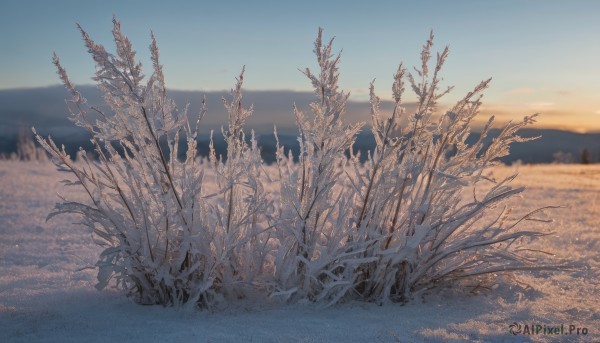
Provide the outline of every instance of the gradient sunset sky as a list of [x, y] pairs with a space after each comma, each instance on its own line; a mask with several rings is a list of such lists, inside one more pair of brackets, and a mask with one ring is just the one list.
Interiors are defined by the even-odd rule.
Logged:
[[113, 13], [121, 20], [123, 31], [132, 41], [143, 64], [149, 66], [150, 29], [156, 33], [168, 86], [172, 89], [199, 90], [225, 90], [231, 87], [242, 66], [246, 65], [245, 88], [256, 90], [283, 90], [310, 91], [310, 84], [297, 68], [316, 67], [312, 51], [318, 27], [323, 27], [327, 38], [335, 36], [334, 48], [342, 49], [341, 86], [352, 93], [352, 100], [367, 101], [369, 82], [374, 78], [381, 98], [390, 98], [392, 76], [401, 60], [408, 66], [417, 65], [421, 48], [431, 29], [435, 34], [435, 51], [450, 45], [450, 55], [443, 74], [446, 85], [455, 85], [455, 90], [444, 100], [447, 104], [458, 99], [485, 78], [493, 77], [492, 84], [483, 100], [486, 117], [493, 114], [503, 121], [537, 112], [543, 113], [537, 127], [568, 129], [581, 132], [600, 132], [600, 1], [554, 1], [550, 0], [510, 1], [249, 1], [53, 1], [4, 0], [0, 4], [0, 89], [25, 88], [53, 85], [59, 82], [51, 61], [53, 50], [59, 55], [63, 64], [76, 84], [90, 84], [94, 66], [83, 45], [74, 23], [79, 22], [95, 41], [104, 45], [112, 52], [111, 35]]

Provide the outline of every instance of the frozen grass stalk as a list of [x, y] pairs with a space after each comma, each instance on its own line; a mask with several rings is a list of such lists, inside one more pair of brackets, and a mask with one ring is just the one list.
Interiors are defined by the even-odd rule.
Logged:
[[[444, 113], [438, 110], [438, 101], [452, 89], [440, 89], [440, 72], [448, 55], [447, 47], [432, 61], [433, 33], [421, 51], [421, 67], [410, 73], [400, 64], [392, 85], [393, 111], [389, 117], [381, 113], [373, 82], [370, 87], [372, 132], [377, 145], [363, 164], [351, 148], [364, 123], [345, 124], [345, 108], [349, 95], [338, 88], [340, 55], [333, 54], [332, 40], [324, 44], [320, 28], [315, 47], [319, 72], [302, 71], [314, 87], [315, 99], [307, 114], [294, 106], [300, 149], [298, 161], [277, 142], [276, 166], [264, 165], [253, 131], [248, 138], [244, 131], [245, 122], [254, 110], [243, 105], [244, 68], [224, 105], [229, 114], [228, 127], [222, 129], [227, 148], [226, 158], [217, 155], [211, 142], [208, 160], [198, 158], [197, 137], [206, 106], [194, 119], [168, 97], [156, 40], [151, 34], [152, 75], [146, 79], [128, 38], [121, 32], [120, 23], [113, 18], [116, 54], [109, 53], [79, 26], [84, 42], [96, 65], [95, 80], [103, 94], [105, 108], [90, 106], [70, 81], [56, 54], [53, 59], [60, 77], [70, 94], [70, 119], [88, 132], [99, 160], [90, 160], [82, 149], [76, 163], [49, 138], [36, 137], [59, 168], [72, 173], [77, 180], [66, 183], [84, 188], [91, 200], [86, 204], [63, 199], [48, 217], [63, 213], [78, 213], [103, 250], [97, 263], [99, 290], [113, 281], [142, 304], [187, 305], [211, 308], [223, 300], [254, 297], [317, 302], [327, 305], [351, 298], [377, 302], [404, 301], [440, 283], [522, 270], [555, 269], [559, 266], [535, 258], [541, 256], [526, 249], [527, 240], [545, 234], [519, 228], [526, 221], [546, 221], [536, 216], [544, 209], [538, 209], [521, 218], [511, 218], [506, 201], [524, 190], [509, 186], [516, 175], [497, 181], [486, 176], [513, 143], [526, 141], [516, 131], [534, 121], [535, 115], [507, 125], [489, 145], [485, 142], [494, 121], [491, 117], [475, 144], [467, 144], [472, 121], [478, 113], [482, 92], [491, 80], [484, 81]], [[415, 113], [407, 113], [402, 107], [406, 80], [419, 101]], [[180, 141], [186, 142], [185, 158], [178, 159]]]

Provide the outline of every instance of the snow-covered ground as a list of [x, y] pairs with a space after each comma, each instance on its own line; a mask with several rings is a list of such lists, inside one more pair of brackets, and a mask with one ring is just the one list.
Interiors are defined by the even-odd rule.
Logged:
[[[505, 278], [492, 289], [474, 289], [474, 295], [450, 289], [439, 289], [406, 305], [395, 304], [383, 306], [354, 302], [323, 309], [310, 305], [233, 304], [216, 312], [179, 310], [157, 306], [140, 306], [127, 299], [120, 290], [97, 291], [94, 287], [95, 271], [87, 268], [95, 263], [99, 251], [87, 231], [75, 223], [78, 218], [61, 216], [45, 223], [45, 218], [57, 200], [57, 191], [71, 199], [85, 200], [85, 196], [75, 187], [64, 188], [58, 181], [70, 177], [57, 171], [49, 164], [0, 161], [0, 342], [332, 342], [426, 342], [449, 341], [495, 342], [564, 341], [600, 342], [600, 200], [600, 166], [579, 166], [557, 165], [521, 166], [515, 185], [527, 185], [519, 211], [550, 205], [566, 206], [550, 214], [555, 220], [551, 227], [555, 234], [531, 245], [532, 248], [554, 252], [559, 257], [579, 262], [583, 266], [574, 270], [557, 273], [540, 272], [519, 274], [517, 279]], [[560, 327], [568, 334], [570, 324], [580, 329], [580, 334], [555, 336], [547, 334], [511, 335], [508, 327], [515, 322], [523, 326]], [[505, 175], [513, 171], [515, 167], [501, 167], [494, 173]], [[584, 327], [588, 335], [581, 335]]]

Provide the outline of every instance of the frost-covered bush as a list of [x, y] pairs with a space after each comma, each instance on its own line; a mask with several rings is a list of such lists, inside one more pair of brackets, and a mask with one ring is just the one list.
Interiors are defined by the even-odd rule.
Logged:
[[38, 146], [32, 138], [31, 131], [26, 128], [27, 127], [22, 127], [19, 131], [17, 138], [16, 145], [16, 152], [10, 155], [10, 159], [13, 160], [28, 161], [45, 162], [49, 162], [48, 155], [46, 150]]
[[371, 128], [377, 144], [362, 171], [354, 160], [354, 171], [350, 178], [355, 181], [353, 195], [359, 205], [354, 220], [357, 231], [368, 236], [360, 238], [371, 243], [363, 256], [373, 258], [373, 262], [360, 266], [356, 289], [365, 299], [394, 300], [407, 300], [414, 292], [423, 290], [441, 281], [454, 280], [511, 270], [543, 268], [523, 249], [512, 245], [521, 238], [540, 236], [538, 232], [519, 230], [516, 225], [528, 220], [545, 221], [533, 217], [543, 209], [538, 209], [516, 220], [509, 220], [510, 211], [502, 203], [525, 189], [509, 186], [516, 174], [499, 181], [488, 178], [485, 171], [498, 164], [498, 159], [509, 154], [510, 143], [532, 140], [519, 137], [516, 131], [533, 122], [536, 115], [524, 118], [521, 122], [507, 124], [490, 145], [483, 144], [495, 118], [490, 118], [476, 142], [470, 145], [466, 142], [470, 134], [470, 124], [477, 114], [481, 103], [481, 93], [488, 85], [490, 80], [483, 81], [447, 111], [437, 112], [437, 101], [452, 89], [439, 90], [439, 73], [448, 55], [448, 48], [437, 54], [432, 72], [430, 63], [433, 38], [431, 34], [421, 53], [422, 64], [415, 74], [407, 73], [408, 82], [418, 99], [416, 113], [406, 114], [401, 106], [406, 71], [401, 64], [393, 79], [392, 94], [395, 105], [391, 117], [383, 118], [379, 109], [380, 100], [375, 93], [373, 82], [370, 89], [372, 112]]
[[[521, 238], [535, 238], [543, 233], [518, 229], [520, 223], [535, 219], [536, 210], [523, 217], [511, 219], [506, 200], [524, 191], [509, 185], [516, 175], [496, 182], [485, 173], [507, 154], [510, 143], [527, 141], [517, 135], [518, 129], [534, 121], [535, 115], [505, 127], [490, 145], [484, 143], [493, 122], [491, 118], [475, 144], [467, 144], [471, 123], [479, 110], [481, 94], [490, 81], [484, 81], [447, 111], [437, 111], [437, 101], [451, 89], [441, 90], [439, 73], [448, 55], [448, 48], [438, 55], [431, 71], [432, 34], [421, 52], [422, 66], [410, 75], [400, 64], [391, 89], [395, 108], [389, 117], [381, 113], [378, 98], [371, 83], [371, 129], [378, 145], [363, 164], [351, 147], [364, 124], [346, 125], [344, 115], [348, 94], [338, 89], [340, 56], [332, 53], [332, 40], [324, 45], [320, 29], [315, 45], [319, 72], [303, 71], [315, 89], [316, 97], [308, 114], [294, 107], [300, 146], [298, 157], [278, 144], [276, 166], [264, 165], [253, 131], [248, 139], [243, 126], [252, 109], [243, 106], [243, 69], [225, 106], [229, 114], [229, 124], [222, 132], [227, 144], [227, 159], [218, 157], [211, 144], [208, 160], [198, 158], [196, 139], [206, 107], [193, 121], [168, 98], [154, 34], [150, 47], [153, 72], [145, 81], [129, 40], [121, 33], [119, 21], [113, 20], [116, 55], [108, 52], [79, 27], [85, 43], [96, 64], [95, 80], [103, 94], [106, 108], [91, 107], [71, 83], [57, 56], [53, 58], [60, 77], [72, 96], [68, 103], [73, 122], [89, 132], [99, 160], [89, 160], [85, 151], [80, 150], [77, 164], [50, 139], [36, 137], [60, 168], [75, 174], [75, 182], [91, 196], [88, 205], [64, 199], [48, 217], [63, 213], [79, 213], [98, 243], [105, 248], [97, 261], [99, 290], [113, 280], [141, 303], [173, 305], [188, 304], [210, 307], [222, 300], [244, 297], [268, 297], [333, 304], [349, 297], [374, 301], [403, 301], [439, 283], [507, 271], [546, 268], [518, 244]], [[406, 79], [419, 100], [415, 113], [406, 113], [402, 107]], [[187, 143], [184, 160], [177, 159], [180, 140]]]
[[299, 132], [298, 139], [300, 144], [299, 163], [294, 165], [292, 156], [285, 156], [283, 147], [277, 145], [277, 162], [280, 179], [280, 202], [277, 217], [275, 235], [279, 240], [275, 257], [275, 278], [277, 294], [288, 296], [294, 294], [298, 297], [313, 300], [331, 299], [334, 303], [354, 287], [355, 271], [352, 267], [368, 261], [362, 258], [357, 242], [349, 241], [356, 229], [351, 219], [356, 206], [351, 196], [351, 184], [345, 173], [347, 161], [345, 154], [351, 147], [362, 124], [348, 126], [344, 124], [345, 105], [349, 95], [337, 89], [339, 56], [332, 59], [332, 42], [323, 47], [322, 40], [321, 29], [314, 47], [321, 73], [315, 75], [307, 68], [304, 72], [315, 89], [317, 100], [310, 105], [312, 116], [307, 116], [297, 108], [293, 108]]
[[[349, 151], [360, 127], [343, 125], [344, 107], [348, 96], [337, 87], [339, 56], [332, 56], [332, 42], [323, 46], [320, 31], [315, 50], [321, 73], [315, 76], [307, 69], [305, 73], [315, 89], [318, 100], [311, 105], [312, 117], [307, 117], [296, 108], [296, 121], [299, 128], [300, 156], [297, 166], [278, 148], [278, 164], [281, 177], [281, 203], [276, 236], [281, 238], [276, 258], [278, 294], [334, 302], [347, 295], [375, 301], [409, 300], [414, 292], [421, 291], [444, 281], [514, 270], [544, 268], [513, 243], [521, 238], [541, 236], [538, 232], [518, 230], [517, 225], [528, 220], [540, 220], [533, 217], [541, 208], [515, 220], [509, 220], [510, 210], [500, 206], [509, 198], [522, 192], [523, 188], [512, 189], [509, 184], [517, 175], [498, 181], [488, 178], [485, 172], [498, 163], [498, 159], [508, 154], [510, 143], [528, 141], [516, 134], [520, 128], [534, 121], [535, 115], [505, 127], [489, 146], [483, 144], [494, 121], [491, 117], [476, 143], [468, 146], [471, 122], [478, 112], [482, 92], [491, 80], [484, 81], [446, 112], [436, 112], [437, 101], [452, 89], [441, 90], [439, 73], [448, 55], [448, 48], [439, 54], [431, 72], [430, 63], [433, 38], [431, 34], [421, 53], [421, 68], [408, 75], [401, 64], [394, 76], [392, 95], [395, 103], [392, 115], [385, 118], [379, 111], [380, 100], [375, 94], [373, 83], [370, 89], [372, 112], [371, 129], [376, 141], [376, 147], [363, 166], [355, 154], [348, 160], [344, 153]], [[415, 113], [406, 114], [401, 106], [406, 77], [419, 101]]]
[[[254, 138], [250, 146], [246, 143], [242, 129], [245, 119], [252, 111], [242, 108], [241, 75], [230, 101], [223, 100], [230, 114], [229, 130], [224, 133], [228, 144], [229, 159], [226, 164], [212, 156], [210, 163], [197, 159], [196, 137], [205, 108], [193, 122], [189, 122], [187, 110], [180, 112], [173, 101], [167, 97], [162, 67], [159, 62], [159, 53], [154, 36], [150, 47], [153, 72], [144, 84], [141, 65], [136, 59], [130, 41], [121, 33], [119, 21], [113, 20], [116, 55], [108, 53], [103, 46], [96, 43], [80, 28], [85, 44], [96, 63], [96, 80], [110, 111], [87, 105], [86, 100], [73, 86], [55, 54], [54, 61], [61, 79], [72, 95], [69, 105], [72, 121], [87, 130], [100, 160], [91, 162], [81, 149], [78, 157], [84, 162], [77, 164], [50, 139], [36, 138], [52, 154], [58, 166], [73, 173], [79, 185], [89, 194], [92, 204], [83, 204], [64, 200], [50, 216], [68, 212], [82, 214], [83, 222], [92, 230], [97, 243], [105, 247], [98, 261], [98, 289], [104, 288], [113, 278], [141, 303], [171, 304], [196, 303], [210, 305], [218, 298], [243, 292], [262, 268], [266, 243], [264, 221], [266, 203], [261, 182], [261, 162]], [[187, 141], [186, 158], [182, 161], [177, 160], [179, 139]], [[209, 182], [205, 180], [205, 168], [212, 171]], [[164, 152], [163, 141], [169, 146]]]

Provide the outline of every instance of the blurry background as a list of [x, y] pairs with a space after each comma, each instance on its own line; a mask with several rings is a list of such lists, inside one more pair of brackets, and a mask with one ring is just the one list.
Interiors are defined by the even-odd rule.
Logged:
[[[366, 121], [370, 119], [368, 96], [369, 83], [376, 78], [376, 89], [382, 99], [390, 100], [392, 77], [400, 61], [410, 69], [419, 63], [419, 53], [431, 29], [436, 33], [434, 51], [450, 45], [450, 55], [443, 72], [446, 86], [456, 87], [440, 104], [440, 111], [459, 99], [483, 79], [492, 77], [493, 81], [485, 96], [479, 125], [495, 114], [499, 125], [539, 111], [542, 115], [535, 126], [523, 132], [524, 136], [543, 136], [539, 140], [513, 146], [508, 162], [519, 160], [524, 162], [581, 161], [586, 152], [590, 161], [597, 161], [600, 156], [600, 46], [599, 1], [555, 1], [547, 0], [487, 2], [475, 1], [305, 1], [301, 2], [257, 1], [198, 2], [194, 1], [106, 1], [100, 2], [3, 0], [0, 7], [0, 153], [6, 155], [15, 151], [19, 131], [35, 126], [38, 131], [52, 136], [72, 150], [88, 142], [85, 134], [68, 121], [64, 99], [69, 95], [60, 84], [51, 61], [53, 51], [59, 55], [72, 80], [92, 104], [101, 103], [101, 98], [92, 81], [94, 67], [74, 23], [80, 23], [96, 42], [113, 51], [111, 31], [113, 13], [122, 23], [122, 30], [131, 40], [144, 66], [149, 67], [150, 29], [156, 33], [166, 78], [172, 96], [182, 109], [189, 102], [192, 115], [198, 112], [202, 96], [207, 96], [208, 109], [200, 142], [206, 142], [211, 128], [219, 132], [227, 117], [220, 99], [227, 95], [241, 69], [245, 65], [246, 105], [254, 104], [255, 114], [246, 127], [256, 129], [268, 160], [273, 147], [272, 127], [276, 124], [285, 146], [293, 147], [295, 140], [292, 103], [304, 108], [313, 98], [310, 82], [297, 70], [316, 65], [312, 52], [318, 26], [325, 28], [325, 39], [335, 36], [334, 48], [342, 51], [340, 86], [351, 93], [348, 115], [349, 121]], [[368, 149], [373, 143], [367, 126], [356, 143], [359, 148]], [[407, 87], [406, 105], [409, 112], [414, 98]]]

